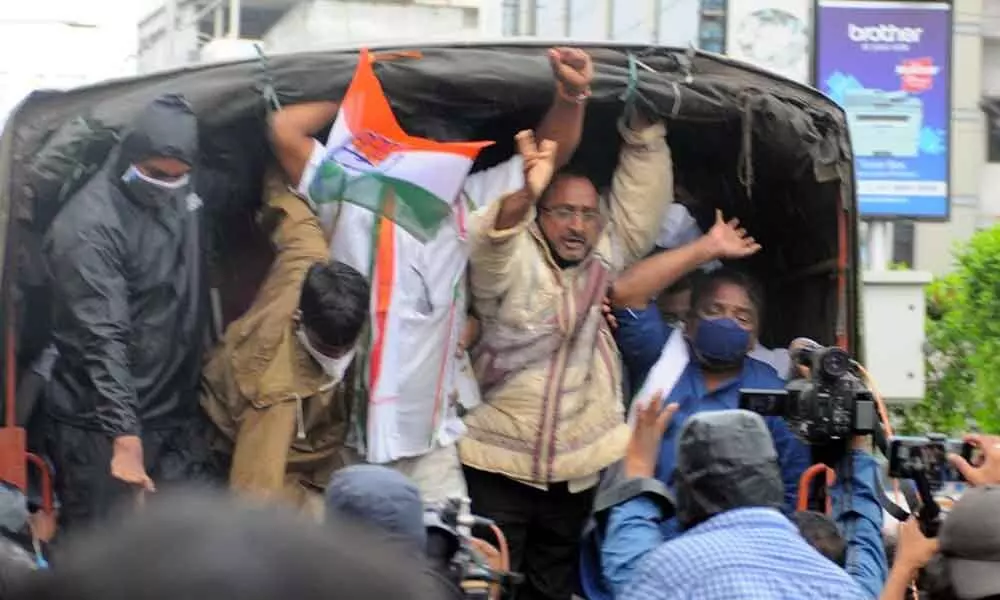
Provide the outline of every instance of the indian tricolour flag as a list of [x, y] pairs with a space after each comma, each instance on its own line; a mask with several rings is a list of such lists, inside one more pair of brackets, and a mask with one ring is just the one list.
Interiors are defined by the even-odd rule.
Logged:
[[458, 205], [462, 186], [480, 150], [493, 142], [443, 143], [408, 135], [400, 127], [372, 67], [369, 51], [362, 50], [356, 71], [326, 145], [326, 155], [309, 186], [310, 198], [317, 204], [347, 203], [353, 207], [344, 213], [360, 214], [370, 210], [374, 216], [372, 226], [354, 226], [338, 218], [330, 250], [334, 258], [347, 262], [369, 277], [372, 292], [370, 333], [365, 350], [359, 357], [362, 376], [353, 416], [361, 421], [354, 424], [371, 462], [386, 462], [394, 458], [382, 440], [393, 436], [391, 415], [403, 393], [399, 367], [406, 359], [398, 342], [403, 332], [401, 314], [414, 311], [396, 285], [401, 269], [409, 268], [408, 258], [401, 248], [401, 242], [410, 237], [424, 243], [433, 238]]
[[493, 142], [462, 142], [446, 143], [408, 135], [401, 128], [374, 72], [369, 52], [362, 49], [356, 72], [343, 100], [327, 143], [327, 157], [319, 167], [309, 187], [310, 197], [317, 204], [343, 201], [361, 206], [384, 215], [416, 238], [425, 241], [431, 238], [451, 212], [451, 207], [479, 152]]

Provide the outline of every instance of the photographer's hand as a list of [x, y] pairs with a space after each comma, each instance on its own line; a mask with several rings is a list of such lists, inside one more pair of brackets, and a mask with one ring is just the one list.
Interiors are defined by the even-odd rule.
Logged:
[[971, 444], [982, 452], [982, 461], [980, 465], [973, 466], [961, 456], [951, 454], [947, 457], [951, 463], [963, 476], [970, 485], [977, 486], [1000, 484], [1000, 436], [974, 434], [965, 436], [964, 441]]
[[928, 539], [923, 535], [917, 518], [913, 516], [900, 526], [897, 542], [897, 550], [894, 563], [888, 579], [879, 600], [902, 600], [906, 597], [907, 589], [920, 570], [927, 565], [938, 551], [939, 545], [936, 538]]
[[646, 405], [638, 409], [634, 428], [628, 446], [624, 463], [625, 476], [629, 478], [652, 478], [655, 474], [655, 469], [658, 462], [662, 438], [674, 414], [678, 408], [678, 404], [673, 404], [663, 407], [664, 397], [663, 392], [658, 392]]
[[939, 547], [937, 538], [927, 538], [921, 530], [919, 521], [915, 515], [900, 525], [897, 541], [897, 551], [895, 559], [895, 563], [912, 570], [914, 573], [926, 566], [938, 551]]

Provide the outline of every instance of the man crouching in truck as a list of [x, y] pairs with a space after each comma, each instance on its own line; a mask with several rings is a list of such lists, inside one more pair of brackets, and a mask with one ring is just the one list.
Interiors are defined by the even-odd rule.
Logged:
[[523, 598], [569, 599], [576, 585], [575, 568], [583, 525], [589, 515], [600, 471], [623, 457], [630, 432], [624, 421], [620, 363], [611, 331], [602, 316], [601, 304], [614, 276], [650, 251], [672, 191], [672, 164], [664, 125], [635, 114], [619, 124], [622, 146], [607, 202], [602, 201], [594, 184], [581, 172], [552, 172], [551, 144], [543, 140], [537, 149], [530, 131], [517, 136], [525, 166], [523, 187], [476, 215], [470, 229], [470, 276], [475, 309], [482, 319], [482, 338], [475, 348], [474, 362], [485, 402], [466, 417], [468, 434], [459, 444], [475, 513], [495, 520], [509, 539], [512, 569], [525, 573], [526, 581], [518, 594]]
[[204, 369], [202, 406], [228, 442], [224, 451], [231, 453], [230, 486], [235, 490], [260, 499], [279, 499], [314, 513], [322, 501], [321, 491], [339, 462], [347, 420], [338, 397], [340, 383], [355, 354], [354, 345], [369, 315], [369, 284], [353, 267], [329, 259], [328, 247], [318, 220], [306, 202], [289, 190], [278, 172], [267, 173], [262, 224], [271, 234], [276, 256], [266, 279], [247, 313], [229, 326], [221, 343]]
[[198, 127], [195, 114], [183, 98], [172, 94], [157, 99], [140, 114], [102, 170], [74, 195], [52, 224], [44, 244], [44, 255], [52, 284], [54, 307], [53, 339], [59, 354], [44, 401], [50, 418], [45, 449], [54, 462], [64, 528], [73, 528], [106, 516], [137, 488], [152, 491], [155, 482], [164, 484], [210, 476], [209, 455], [197, 399], [197, 388], [208, 327], [208, 291], [204, 284], [202, 202], [192, 190], [198, 152]]

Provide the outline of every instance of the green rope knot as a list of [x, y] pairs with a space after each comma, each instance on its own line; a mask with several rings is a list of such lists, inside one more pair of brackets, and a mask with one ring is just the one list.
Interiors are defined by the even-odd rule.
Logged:
[[629, 115], [634, 109], [635, 100], [637, 95], [639, 79], [638, 70], [638, 62], [635, 56], [632, 52], [627, 52], [628, 68], [628, 78], [625, 91], [620, 95], [619, 99], [623, 101], [626, 115]]

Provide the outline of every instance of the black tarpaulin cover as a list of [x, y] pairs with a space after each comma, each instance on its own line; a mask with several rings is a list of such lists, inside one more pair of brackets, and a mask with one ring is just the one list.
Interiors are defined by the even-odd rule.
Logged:
[[[691, 194], [690, 210], [704, 229], [712, 220], [715, 207], [740, 217], [766, 250], [746, 263], [778, 296], [795, 295], [795, 303], [771, 300], [772, 336], [781, 343], [801, 334], [832, 342], [834, 325], [848, 301], [837, 297], [835, 279], [829, 277], [837, 259], [837, 211], [854, 209], [850, 147], [843, 110], [815, 90], [719, 56], [659, 47], [584, 44], [594, 57], [596, 72], [584, 139], [576, 158], [600, 180], [608, 180], [614, 165], [618, 139], [614, 127], [630, 77], [629, 53], [636, 57], [639, 101], [667, 120], [677, 179]], [[62, 199], [50, 174], [73, 182], [86, 178], [120, 132], [146, 104], [163, 93], [183, 93], [199, 116], [204, 173], [197, 184], [202, 197], [242, 201], [249, 216], [259, 199], [260, 178], [269, 155], [264, 130], [266, 103], [259, 92], [261, 62], [249, 61], [193, 67], [69, 91], [34, 93], [22, 103], [6, 126], [0, 150], [0, 231], [5, 232], [4, 281], [17, 281], [21, 293], [42, 280], [35, 260], [37, 240]], [[476, 168], [492, 165], [512, 153], [514, 132], [536, 124], [551, 101], [554, 88], [544, 42], [419, 45], [418, 57], [404, 52], [378, 60], [375, 69], [404, 128], [419, 135], [426, 122], [458, 122], [470, 139], [494, 139], [499, 142], [482, 155]], [[356, 49], [268, 57], [268, 72], [281, 103], [341, 97], [356, 66]], [[247, 254], [237, 233], [252, 228], [252, 219], [233, 219], [231, 228], [219, 233], [225, 253]], [[39, 155], [62, 156], [62, 169], [37, 165]], [[40, 330], [45, 319], [37, 314], [29, 320]], [[17, 263], [17, 278], [12, 279], [9, 266]]]

